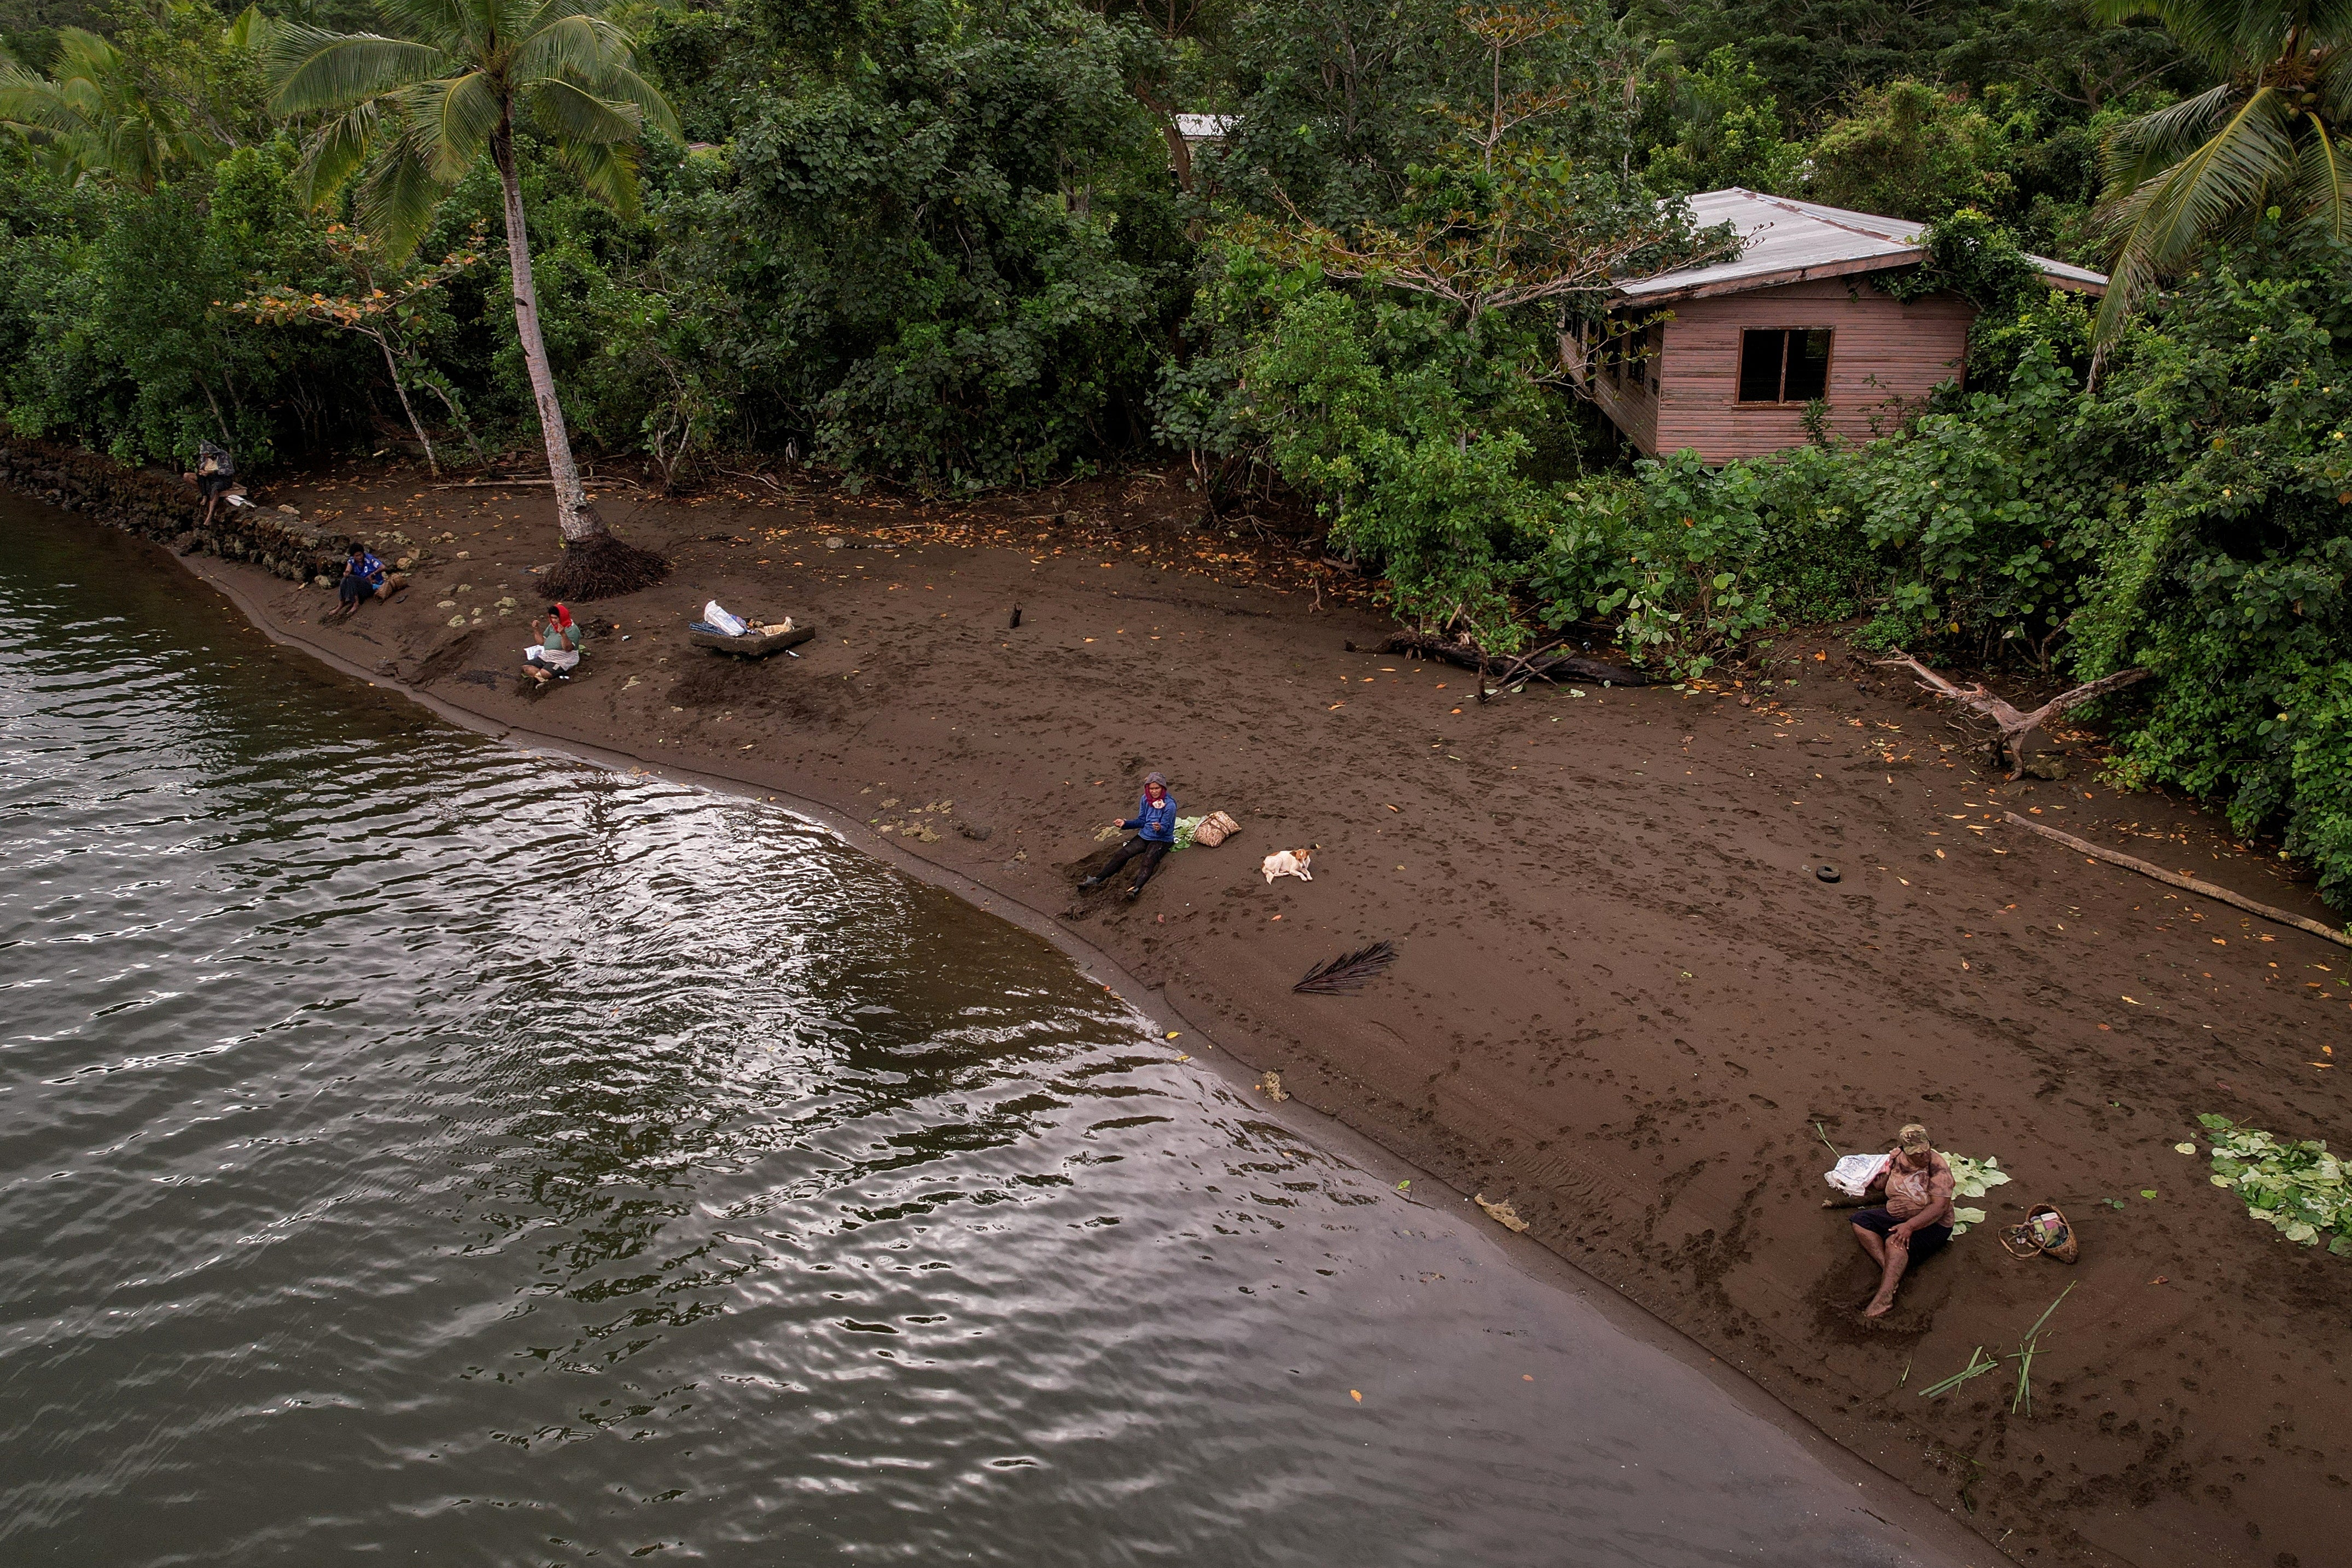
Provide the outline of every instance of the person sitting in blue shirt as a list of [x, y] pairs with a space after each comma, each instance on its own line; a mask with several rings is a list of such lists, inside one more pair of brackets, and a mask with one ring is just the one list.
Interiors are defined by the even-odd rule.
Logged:
[[1135, 829], [1135, 836], [1123, 844], [1098, 872], [1079, 883], [1080, 890], [1091, 890], [1111, 880], [1112, 874], [1130, 861], [1139, 862], [1124, 896], [1129, 903], [1136, 899], [1174, 843], [1178, 805], [1167, 789], [1164, 775], [1155, 771], [1147, 775], [1136, 816], [1113, 824], [1119, 829]]
[[353, 613], [361, 602], [373, 598], [388, 598], [406, 587], [406, 578], [389, 572], [383, 562], [362, 545], [355, 543], [350, 546], [339, 591], [338, 619]]

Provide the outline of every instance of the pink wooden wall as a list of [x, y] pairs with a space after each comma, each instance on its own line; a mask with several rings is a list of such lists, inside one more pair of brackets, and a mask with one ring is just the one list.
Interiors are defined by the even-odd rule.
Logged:
[[1832, 429], [1854, 442], [1870, 441], [1877, 430], [1890, 432], [1941, 382], [1960, 377], [1974, 307], [1949, 292], [1901, 303], [1857, 276], [1672, 303], [1665, 321], [1657, 395], [1628, 375], [1622, 388], [1602, 376], [1590, 378], [1596, 402], [1638, 446], [1650, 455], [1692, 447], [1709, 464], [1763, 455], [1805, 443], [1801, 405], [1739, 404], [1737, 400], [1740, 332], [1746, 329], [1829, 329], [1833, 332], [1827, 395]]

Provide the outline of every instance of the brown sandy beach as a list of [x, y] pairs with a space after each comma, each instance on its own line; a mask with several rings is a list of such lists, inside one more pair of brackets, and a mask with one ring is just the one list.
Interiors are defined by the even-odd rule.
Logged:
[[[2100, 787], [2078, 756], [2065, 780], [2000, 783], [1948, 715], [1828, 639], [1783, 644], [1794, 686], [1528, 688], [1480, 706], [1466, 672], [1368, 653], [1391, 629], [1352, 580], [1186, 528], [1181, 480], [1154, 475], [951, 509], [809, 490], [660, 503], [607, 491], [606, 515], [677, 563], [667, 583], [581, 612], [604, 623], [577, 681], [531, 698], [515, 678], [553, 537], [544, 490], [430, 488], [413, 472], [364, 466], [283, 486], [268, 497], [396, 554], [423, 551], [411, 592], [328, 627], [333, 593], [192, 557], [280, 633], [491, 722], [814, 800], [898, 848], [1063, 923], [1152, 987], [1210, 1042], [1457, 1188], [1513, 1205], [1537, 1239], [1699, 1341], [1853, 1451], [1956, 1512], [2018, 1562], [2310, 1567], [2352, 1560], [2350, 1262], [2284, 1242], [2176, 1150], [2204, 1111], [2345, 1149], [2352, 1126], [2332, 1047], [2352, 1041], [2352, 952], [2083, 858], [2002, 823], [2011, 810], [2326, 920], [2281, 864], [2188, 806]], [[1924, 1266], [1884, 1323], [1858, 1318], [1872, 1274], [1822, 1197], [1830, 1152], [1877, 1148], [1906, 1120], [2016, 1176], [1980, 1201], [1991, 1222]], [[1188, 814], [1223, 807], [1244, 823], [1232, 843], [1177, 853], [1138, 903], [1076, 902], [1068, 873], [1159, 768]], [[802, 656], [745, 664], [688, 648], [683, 627], [711, 599], [817, 626]], [[2042, 1343], [2032, 1416], [2011, 1415], [2007, 1375], [1930, 1403], [1918, 1390], [2016, 1340], [2070, 1281]], [[2010, 1260], [1992, 1232], [2037, 1200], [2061, 1204], [2084, 1239], [2079, 1266]], [[1381, 936], [1403, 957], [1358, 997], [1293, 995], [1308, 965]], [[1316, 880], [1265, 884], [1261, 856], [1310, 844]], [[829, 536], [905, 548], [827, 549]]]

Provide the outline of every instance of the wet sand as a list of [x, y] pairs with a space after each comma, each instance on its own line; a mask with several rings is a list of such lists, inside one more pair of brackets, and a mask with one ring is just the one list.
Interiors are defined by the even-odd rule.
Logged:
[[[629, 537], [673, 557], [668, 582], [584, 612], [623, 628], [594, 642], [582, 679], [534, 698], [513, 677], [553, 533], [544, 492], [431, 490], [409, 474], [354, 469], [278, 488], [312, 520], [425, 549], [412, 591], [337, 627], [318, 624], [333, 594], [193, 558], [278, 632], [485, 721], [811, 800], [865, 830], [858, 841], [940, 868], [1100, 949], [1214, 1047], [1454, 1188], [1513, 1205], [1537, 1240], [1704, 1345], [1852, 1451], [1937, 1502], [2018, 1562], [2321, 1565], [2352, 1535], [2347, 1261], [2285, 1243], [2206, 1182], [2206, 1162], [2173, 1152], [2208, 1110], [2291, 1136], [2352, 1143], [2331, 1047], [2352, 1039], [2347, 951], [2085, 859], [2001, 822], [2012, 810], [2301, 913], [2328, 918], [2275, 861], [2186, 805], [2090, 782], [2083, 737], [2067, 780], [2000, 783], [1951, 718], [1828, 639], [1783, 643], [1794, 687], [1528, 689], [1481, 707], [1465, 671], [1363, 653], [1389, 630], [1360, 583], [1186, 525], [1196, 509], [1173, 476], [1151, 476], [951, 509], [814, 492], [604, 504]], [[1857, 1316], [1872, 1280], [1841, 1216], [1819, 1207], [1830, 1153], [1877, 1146], [1915, 1118], [1954, 1151], [1997, 1157], [2017, 1178], [1980, 1201], [1991, 1222], [1925, 1265], [1883, 1323]], [[1070, 873], [1157, 767], [1189, 813], [1223, 807], [1244, 824], [1229, 845], [1178, 853], [1137, 904], [1076, 900]], [[744, 664], [689, 649], [682, 627], [710, 599], [817, 626], [801, 658]], [[2042, 1336], [2031, 1416], [2011, 1413], [2013, 1376], [1985, 1377], [1932, 1403], [1917, 1390], [2015, 1341], [2069, 1281], [2076, 1287]], [[2084, 1239], [2078, 1267], [2007, 1258], [1992, 1231], [2038, 1200], [2061, 1204]], [[1399, 944], [1401, 962], [1354, 998], [1292, 994], [1309, 964], [1379, 936]], [[1315, 881], [1263, 882], [1261, 856], [1309, 845]], [[826, 549], [835, 536], [906, 548]]]

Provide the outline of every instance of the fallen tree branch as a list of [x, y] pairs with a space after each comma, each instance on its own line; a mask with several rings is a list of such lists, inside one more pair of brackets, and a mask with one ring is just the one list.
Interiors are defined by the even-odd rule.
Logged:
[[1879, 664], [1906, 666], [1920, 677], [1921, 689], [1950, 699], [1993, 720], [2000, 731], [1993, 746], [1993, 759], [1998, 765], [2005, 751], [2011, 766], [2011, 780], [2017, 779], [2022, 770], [2021, 742], [2027, 734], [2067, 710], [2145, 679], [2149, 672], [2137, 668], [2117, 672], [2058, 694], [2032, 713], [2022, 713], [1978, 682], [1959, 686], [1899, 649], [1894, 657], [1875, 662]]
[[2274, 923], [2289, 925], [2344, 946], [2352, 948], [2352, 936], [2334, 927], [2261, 904], [2228, 889], [2184, 874], [2172, 873], [2142, 860], [2102, 847], [2011, 812], [2006, 813], [2006, 820], [2080, 852], [2139, 873], [2175, 887], [2220, 901]]
[[728, 469], [713, 465], [714, 470], [723, 475], [761, 483], [779, 494], [785, 494], [783, 487], [767, 475], [759, 473], [748, 473]]
[[[1639, 671], [1578, 655], [1563, 655], [1526, 662], [1525, 677], [1557, 681], [1569, 677], [1624, 686], [1647, 685], [1649, 678]], [[1392, 634], [1371, 652], [1386, 654], [1406, 653], [1437, 659], [1485, 674], [1477, 651], [1434, 636], [1402, 631]]]
[[[544, 486], [552, 485], [554, 480], [547, 478], [477, 479], [429, 486], [436, 490], [484, 487]], [[642, 488], [635, 481], [619, 476], [583, 476], [581, 481], [583, 486], [619, 484]]]

